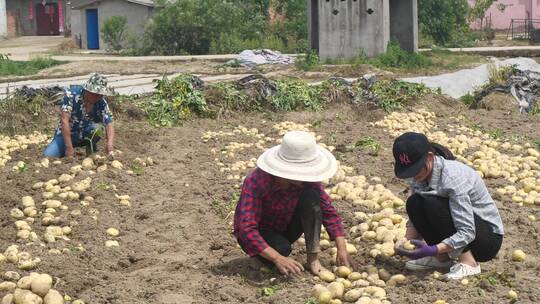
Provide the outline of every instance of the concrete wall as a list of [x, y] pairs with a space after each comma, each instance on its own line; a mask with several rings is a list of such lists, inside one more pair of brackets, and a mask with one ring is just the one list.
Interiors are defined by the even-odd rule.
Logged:
[[392, 40], [396, 40], [402, 48], [410, 52], [418, 52], [418, 17], [417, 0], [390, 0], [390, 36]]
[[6, 4], [5, 0], [0, 0], [0, 38], [6, 38], [7, 36], [7, 17]]
[[308, 9], [314, 10], [314, 4], [317, 4], [318, 16], [318, 34], [311, 32], [316, 29], [316, 25], [312, 23], [314, 16], [308, 13], [309, 18], [310, 36], [314, 47], [314, 40], [318, 35], [319, 56], [323, 59], [348, 59], [356, 57], [362, 52], [371, 57], [384, 52], [390, 39], [389, 6], [388, 0], [321, 0], [316, 2], [308, 0]]
[[[144, 32], [145, 25], [152, 13], [153, 9], [146, 6], [132, 3], [122, 0], [111, 0], [93, 4], [80, 9], [77, 14], [74, 10], [73, 14], [72, 24], [78, 23], [79, 25], [76, 33], [74, 27], [72, 27], [72, 34], [75, 35], [80, 34], [82, 39], [82, 48], [87, 49], [86, 16], [85, 10], [98, 8], [99, 30], [101, 34], [101, 28], [107, 19], [113, 16], [125, 16], [128, 21], [128, 31], [133, 34], [140, 35]], [[107, 48], [100, 34], [100, 49], [105, 49]], [[73, 20], [79, 15], [79, 21]]]

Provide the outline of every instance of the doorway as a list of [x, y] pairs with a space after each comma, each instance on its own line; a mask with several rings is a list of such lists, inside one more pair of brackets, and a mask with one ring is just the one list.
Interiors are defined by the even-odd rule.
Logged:
[[100, 48], [99, 43], [99, 32], [98, 13], [98, 9], [86, 9], [86, 17], [87, 39], [87, 48], [89, 49], [96, 50]]
[[39, 36], [55, 36], [60, 34], [59, 28], [59, 24], [58, 3], [46, 3], [44, 6], [41, 2], [36, 5], [36, 21], [37, 29], [36, 34]]

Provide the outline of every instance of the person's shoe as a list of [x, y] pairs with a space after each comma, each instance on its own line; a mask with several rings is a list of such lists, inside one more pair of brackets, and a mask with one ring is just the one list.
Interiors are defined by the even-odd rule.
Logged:
[[448, 261], [442, 262], [437, 259], [437, 258], [429, 256], [430, 257], [426, 257], [414, 260], [407, 261], [405, 265], [406, 269], [414, 271], [425, 270], [444, 268], [450, 268], [452, 265], [452, 261]]
[[480, 264], [477, 263], [477, 266], [470, 266], [466, 264], [461, 263], [457, 263], [451, 267], [449, 272], [448, 273], [443, 275], [443, 278], [447, 279], [458, 280], [459, 280], [465, 277], [480, 274], [481, 272]]

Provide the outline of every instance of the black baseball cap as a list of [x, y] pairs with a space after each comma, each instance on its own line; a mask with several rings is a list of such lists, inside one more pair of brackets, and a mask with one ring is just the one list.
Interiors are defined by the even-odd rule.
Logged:
[[422, 169], [424, 165], [430, 148], [430, 144], [427, 138], [424, 134], [411, 132], [407, 132], [395, 139], [393, 146], [393, 155], [395, 159], [395, 167], [394, 169], [396, 177], [401, 178], [410, 178], [416, 176]]

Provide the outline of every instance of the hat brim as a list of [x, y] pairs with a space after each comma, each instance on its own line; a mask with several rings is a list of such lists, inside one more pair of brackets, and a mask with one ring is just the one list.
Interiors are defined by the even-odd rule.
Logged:
[[337, 163], [335, 157], [327, 150], [319, 145], [317, 146], [318, 154], [316, 158], [310, 161], [304, 162], [291, 162], [283, 160], [278, 153], [280, 146], [278, 145], [267, 150], [257, 159], [257, 166], [262, 170], [274, 176], [291, 180], [307, 182], [320, 182], [329, 179], [334, 176], [337, 170]]
[[422, 169], [423, 168], [427, 158], [427, 154], [423, 155], [418, 161], [413, 164], [409, 166], [402, 166], [399, 161], [395, 161], [395, 167], [394, 169], [396, 177], [403, 179], [406, 178], [411, 178], [419, 174]]
[[111, 96], [112, 94], [113, 93], [108, 90], [101, 90], [89, 89], [85, 87], [83, 87], [84, 90], [94, 94], [105, 96]]

